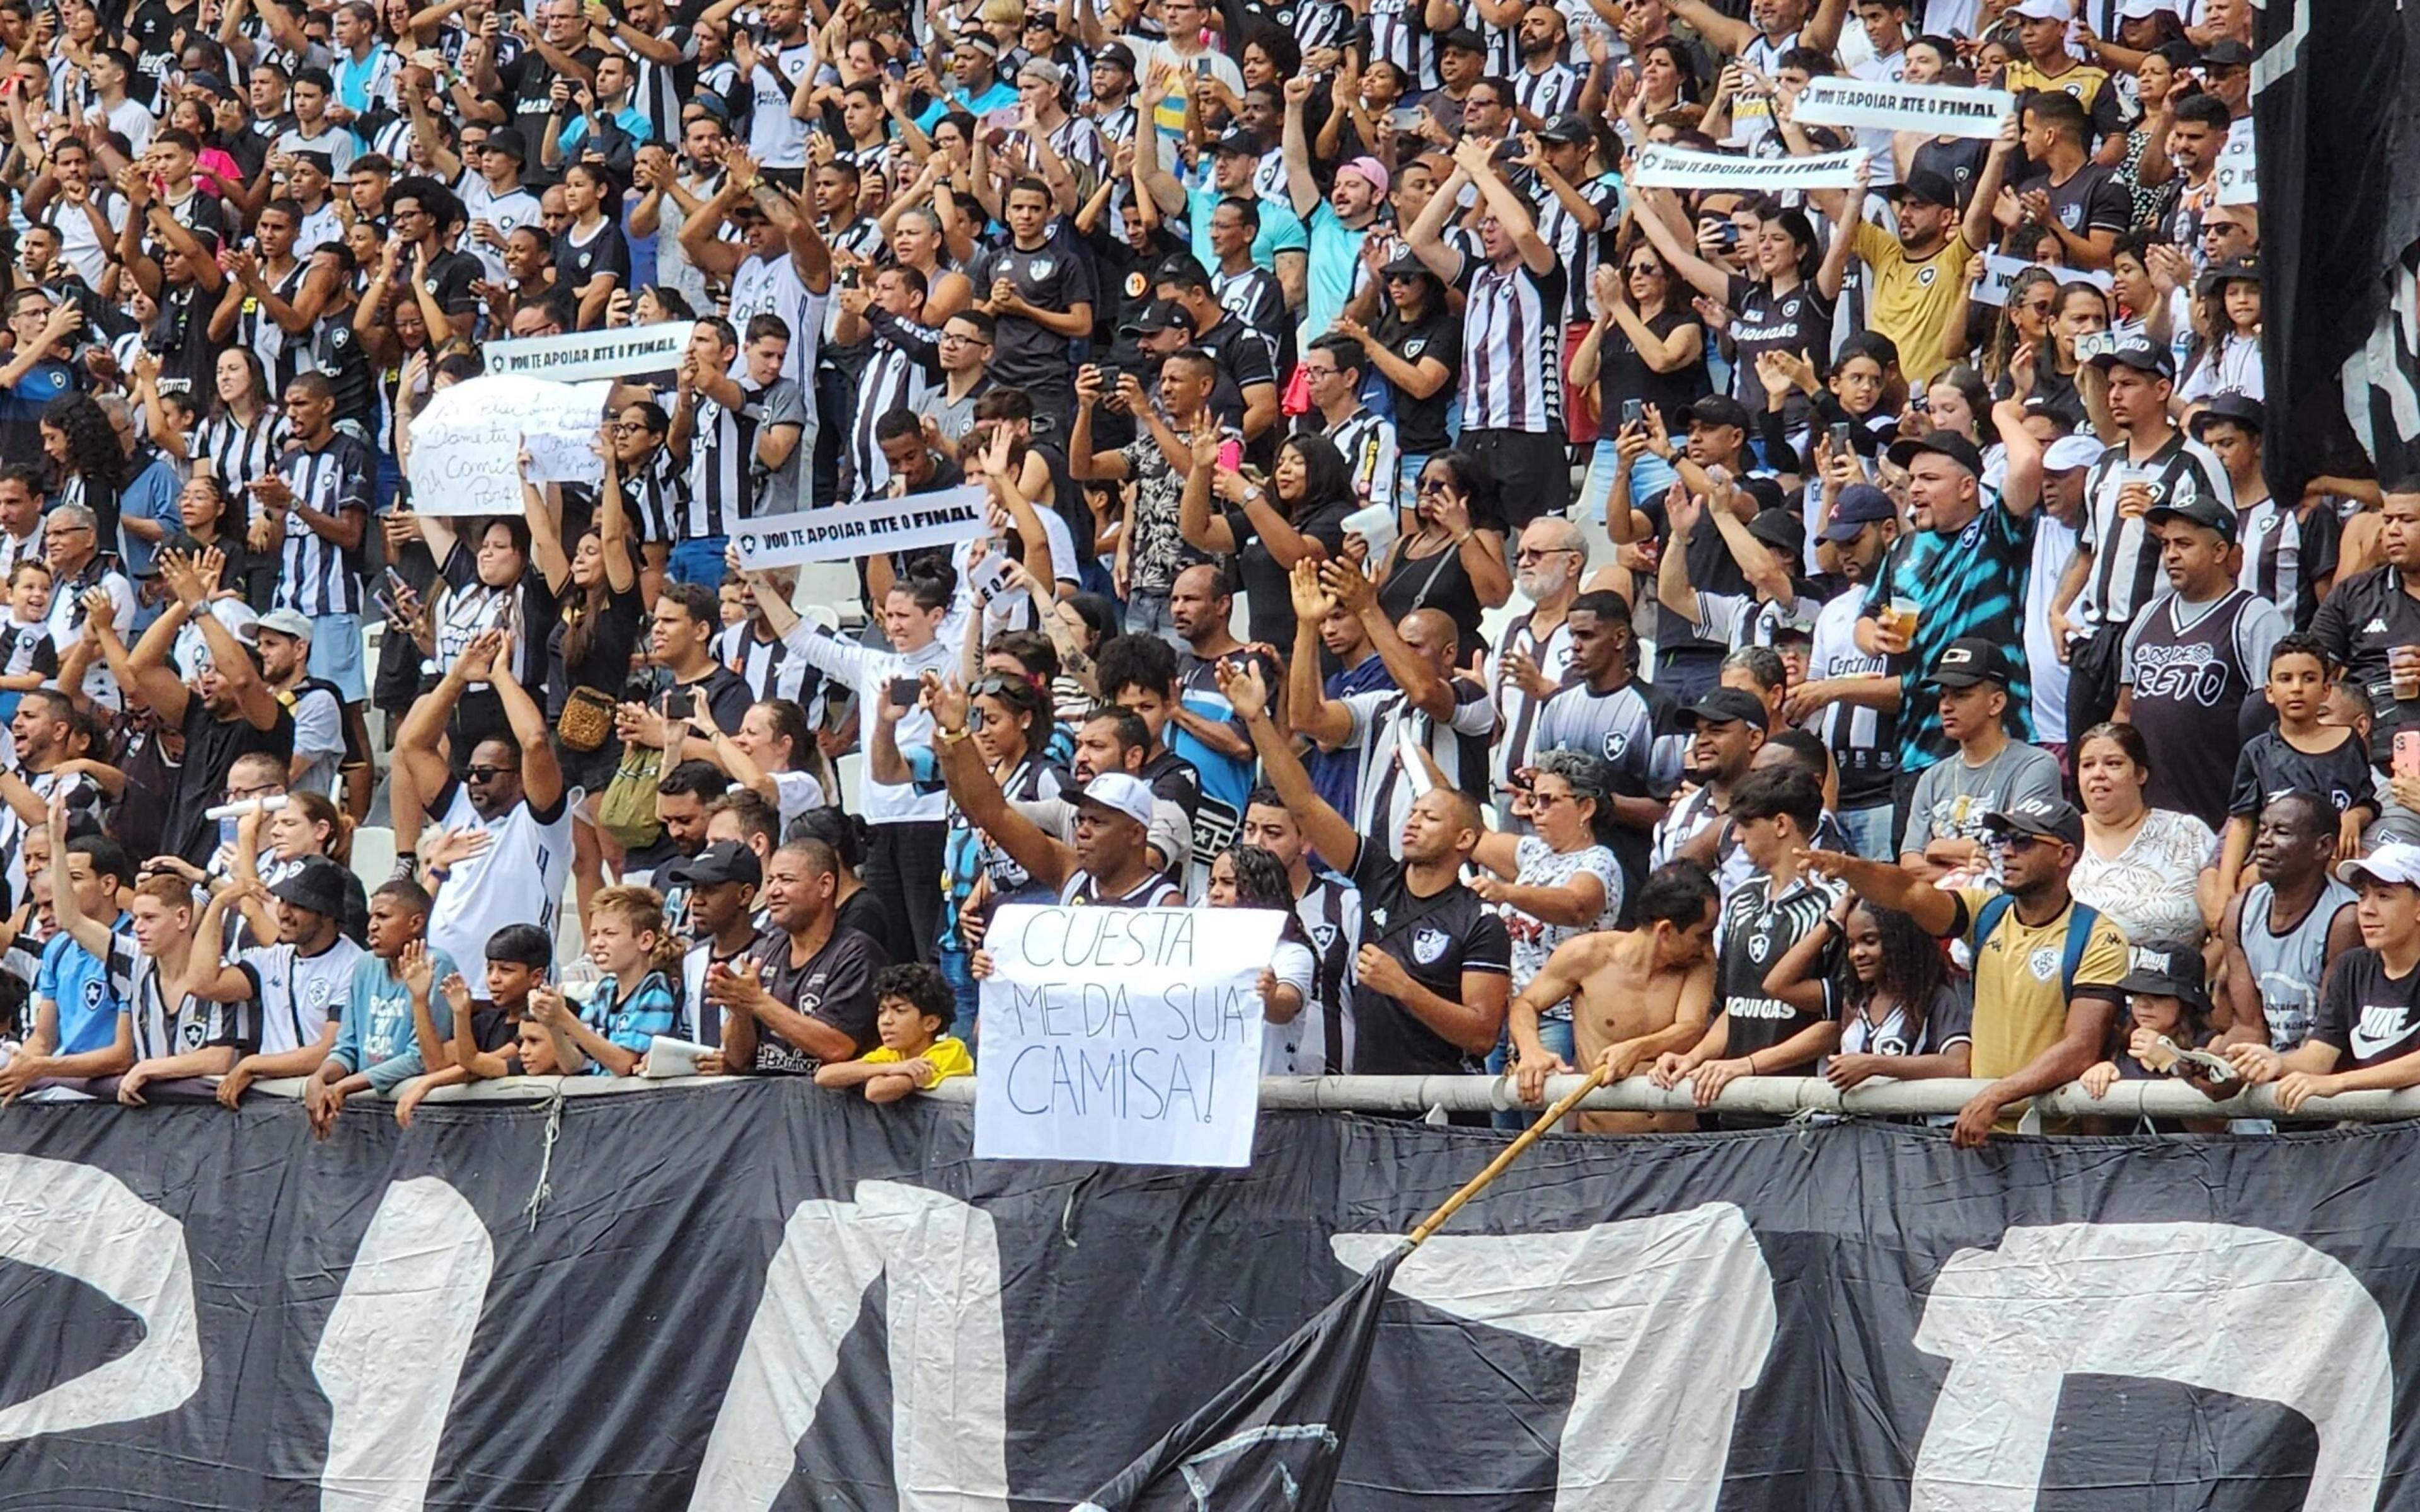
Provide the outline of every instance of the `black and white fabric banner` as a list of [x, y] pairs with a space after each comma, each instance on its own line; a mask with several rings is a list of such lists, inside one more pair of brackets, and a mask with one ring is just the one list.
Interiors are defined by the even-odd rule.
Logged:
[[[547, 1110], [427, 1106], [408, 1134], [364, 1106], [314, 1144], [298, 1108], [16, 1106], [0, 1122], [0, 1501], [27, 1508], [875, 1509], [1065, 1512], [1157, 1452], [1203, 1473], [1204, 1512], [1256, 1512], [1218, 1490], [1280, 1482], [1304, 1372], [1263, 1358], [1399, 1250], [1399, 1235], [1500, 1149], [1504, 1135], [1359, 1118], [1268, 1115], [1249, 1170], [1190, 1171], [972, 1160], [965, 1106], [872, 1107], [796, 1084], [759, 1083], [568, 1101], [551, 1142]], [[2249, 1141], [2012, 1140], [1966, 1155], [1929, 1129], [1848, 1124], [1720, 1135], [1548, 1140], [1398, 1270], [1378, 1315], [1333, 1499], [1348, 1512], [1611, 1507], [1630, 1512], [1968, 1512], [2420, 1507], [2402, 1360], [2420, 1365], [2420, 1134], [2406, 1127]], [[1167, 1435], [1191, 1418], [1202, 1434], [1248, 1432], [1256, 1458], [1229, 1471]], [[1259, 1367], [1278, 1396], [1198, 1413]]]

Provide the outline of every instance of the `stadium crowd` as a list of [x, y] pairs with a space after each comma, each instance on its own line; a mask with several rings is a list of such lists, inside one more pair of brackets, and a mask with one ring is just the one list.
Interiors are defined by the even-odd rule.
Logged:
[[[2263, 480], [2260, 226], [2248, 173], [2252, 8], [2234, 0], [535, 0], [1, 2], [6, 347], [0, 347], [0, 848], [9, 1040], [0, 1095], [238, 1101], [260, 1079], [302, 1076], [321, 1133], [366, 1088], [406, 1121], [432, 1088], [517, 1073], [794, 1073], [887, 1102], [973, 1069], [986, 918], [1007, 901], [1285, 909], [1290, 923], [1262, 986], [1270, 1074], [1501, 1072], [1534, 1104], [1549, 1073], [1602, 1063], [1712, 1099], [1738, 1076], [1981, 1077], [1956, 1137], [1977, 1144], [2048, 1088], [2158, 1075], [2277, 1084], [2281, 1103], [2420, 1077], [2420, 499], [2336, 476], [2278, 499]], [[667, 322], [690, 331], [677, 364], [619, 378], [595, 437], [603, 484], [526, 483], [520, 513], [464, 517], [409, 483], [414, 415], [485, 371], [488, 343]], [[768, 517], [970, 487], [985, 496], [976, 539], [810, 572], [740, 572], [734, 528]], [[1829, 75], [1874, 85], [1999, 87], [2013, 108], [1988, 137], [1802, 122], [1800, 96]], [[400, 840], [394, 876], [359, 874], [350, 846], [374, 818]], [[1854, 182], [1792, 189], [1788, 162], [1843, 154]], [[1677, 184], [1637, 164], [1655, 146], [1717, 159]], [[1593, 1115], [1595, 1128], [1667, 1128], [1690, 1118]]]

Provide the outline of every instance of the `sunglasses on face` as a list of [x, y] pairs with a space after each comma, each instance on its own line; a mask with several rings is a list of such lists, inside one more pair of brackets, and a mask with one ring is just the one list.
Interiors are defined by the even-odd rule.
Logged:
[[476, 782], [491, 782], [501, 776], [517, 774], [518, 768], [474, 764], [465, 768], [465, 776], [469, 780]]

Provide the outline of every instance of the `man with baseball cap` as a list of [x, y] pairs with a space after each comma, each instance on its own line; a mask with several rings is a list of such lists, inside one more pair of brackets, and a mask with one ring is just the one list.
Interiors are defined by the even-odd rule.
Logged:
[[1962, 299], [1963, 266], [1992, 239], [1991, 201], [1978, 194], [1962, 217], [1956, 189], [1947, 177], [1928, 168], [1910, 171], [1898, 196], [1896, 237], [1868, 220], [1857, 223], [1853, 250], [1872, 270], [1868, 328], [1893, 340], [1900, 355], [1901, 369], [1911, 384], [1924, 383], [1946, 365], [1943, 337]]
[[2238, 517], [2228, 502], [2198, 494], [2149, 510], [2145, 524], [2158, 538], [2169, 591], [2152, 601], [2127, 633], [2117, 717], [2136, 726], [2156, 754], [2144, 797], [2151, 807], [2193, 814], [2216, 831], [2226, 823], [2243, 704], [2266, 687], [2271, 650], [2288, 628], [2275, 606], [2235, 584], [2231, 564]]
[[289, 789], [334, 795], [339, 768], [348, 750], [341, 692], [331, 682], [310, 676], [308, 661], [314, 622], [292, 609], [276, 609], [259, 617], [240, 637], [255, 645], [265, 682], [294, 717], [295, 736], [287, 781]]
[[2115, 924], [2071, 896], [2068, 879], [2085, 843], [2083, 816], [2054, 789], [2025, 797], [1991, 815], [1984, 825], [2004, 885], [1998, 889], [1976, 883], [1947, 890], [1916, 870], [1819, 851], [1808, 857], [1815, 871], [1844, 881], [1867, 903], [1903, 911], [1930, 933], [1964, 942], [1975, 964], [1971, 1075], [1992, 1082], [1960, 1111], [1952, 1136], [1960, 1148], [1978, 1148], [1993, 1132], [2015, 1132], [2009, 1107], [2074, 1079], [2099, 1059], [2123, 995], [2119, 984], [2132, 967], [2126, 939]]
[[1677, 713], [1675, 723], [1691, 733], [1683, 773], [1693, 788], [1676, 801], [1655, 831], [1652, 865], [1658, 868], [1676, 859], [1691, 859], [1717, 872], [1717, 883], [1725, 898], [1747, 878], [1750, 870], [1745, 863], [1726, 866], [1721, 844], [1733, 789], [1747, 775], [1769, 732], [1770, 714], [1763, 701], [1751, 691], [1717, 686]]
[[[1973, 443], [1955, 432], [1935, 429], [1919, 438], [1903, 439], [1889, 447], [1889, 459], [1908, 474], [1907, 495], [1912, 529], [1893, 543], [1860, 611], [1855, 639], [1860, 649], [1887, 658], [1900, 682], [1899, 758], [1893, 794], [1903, 816], [1921, 774], [1962, 749], [1962, 741], [1945, 731], [1938, 703], [1924, 687], [1925, 675], [1956, 641], [1972, 637], [1996, 646], [2022, 643], [2025, 597], [2022, 590], [2030, 563], [2038, 489], [2009, 488], [1987, 501], [1980, 484], [1981, 457]], [[2014, 734], [2029, 738], [2030, 683], [2022, 667], [2006, 670], [2008, 693], [2015, 712]], [[2004, 422], [2001, 430], [2022, 429], [2021, 423]]]
[[2074, 100], [2089, 116], [2096, 140], [2123, 132], [2126, 108], [2107, 70], [2079, 58], [2068, 47], [2074, 8], [2071, 0], [2022, 0], [2003, 14], [2015, 20], [2017, 36], [2023, 55], [2009, 64], [2000, 85], [2021, 100], [2031, 91], [2061, 92]]
[[753, 903], [763, 882], [763, 865], [751, 846], [737, 840], [711, 842], [695, 856], [679, 858], [661, 870], [659, 880], [666, 886], [684, 885], [688, 898], [686, 933], [693, 942], [682, 960], [683, 995], [675, 1030], [675, 1037], [713, 1047], [721, 1044], [721, 1015], [705, 1005], [704, 988], [710, 968], [719, 964], [728, 970], [759, 936]]
[[334, 1044], [357, 964], [367, 954], [362, 945], [342, 933], [349, 900], [361, 892], [361, 882], [340, 864], [322, 856], [309, 856], [268, 889], [275, 920], [274, 944], [244, 948], [230, 964], [222, 955], [226, 932], [209, 930], [197, 933], [188, 972], [194, 995], [220, 1002], [248, 998], [259, 1004], [259, 1042], [254, 1051], [239, 1059], [221, 1081], [216, 1099], [226, 1107], [235, 1107], [253, 1080], [312, 1075], [321, 1067]]
[[1894, 853], [1893, 776], [1896, 770], [1900, 689], [1885, 657], [1858, 646], [1854, 632], [1869, 586], [1900, 530], [1897, 508], [1887, 494], [1869, 483], [1834, 486], [1824, 526], [1818, 533], [1828, 567], [1845, 586], [1817, 611], [1806, 679], [1790, 693], [1785, 711], [1823, 739], [1838, 773], [1838, 817], [1859, 854], [1882, 858]]
[[2282, 1055], [2258, 1042], [2231, 1045], [2226, 1052], [2249, 1083], [2274, 1083], [2278, 1105], [2290, 1113], [2313, 1096], [2333, 1096], [2355, 1090], [2397, 1089], [2420, 1083], [2420, 846], [2395, 841], [2379, 846], [2360, 860], [2343, 862], [2336, 868], [2336, 878], [2356, 890], [2361, 946], [2342, 952], [2326, 977], [2309, 1040]]
[[1900, 866], [1932, 879], [1988, 880], [1990, 864], [1984, 827], [1990, 815], [2010, 811], [2030, 800], [2057, 797], [2063, 787], [2058, 763], [2047, 752], [2009, 735], [2008, 721], [2012, 674], [1998, 642], [1981, 637], [1953, 640], [1935, 659], [1926, 680], [1944, 735], [1956, 744], [1955, 756], [1933, 764], [1913, 783], [1898, 850]]
[[[2029, 674], [2033, 742], [2063, 758], [2071, 734], [2067, 715], [2069, 691], [2067, 600], [2082, 586], [2080, 577], [2070, 582], [2070, 571], [2077, 551], [2084, 514], [2086, 477], [2105, 448], [2087, 434], [2060, 435], [2040, 447], [2035, 532], [2025, 598], [2024, 653]], [[2055, 428], [2063, 423], [2058, 417], [2028, 417], [2024, 428], [2028, 441], [2037, 428]]]
[[2070, 653], [2069, 732], [2078, 733], [2113, 717], [2119, 694], [2125, 635], [2158, 590], [2160, 545], [2146, 522], [2151, 509], [2162, 506], [2190, 508], [2198, 499], [2212, 499], [2230, 516], [2235, 504], [2226, 468], [2208, 447], [2184, 436], [2169, 417], [2174, 370], [2167, 347], [2144, 335], [2129, 333], [2090, 361], [2106, 377], [2107, 409], [2119, 432], [2087, 476], [2086, 514], [2072, 573], [2081, 585], [2070, 615], [2078, 636]]

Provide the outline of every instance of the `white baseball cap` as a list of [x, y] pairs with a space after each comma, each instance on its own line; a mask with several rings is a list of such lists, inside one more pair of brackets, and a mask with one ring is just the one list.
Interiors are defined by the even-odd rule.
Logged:
[[2043, 471], [2050, 472], [2063, 472], [2088, 468], [2100, 459], [2107, 448], [2088, 435], [2072, 434], [2057, 438], [2046, 448], [2042, 464]]
[[2420, 887], [2420, 844], [2397, 841], [2380, 845], [2362, 859], [2343, 862], [2336, 869], [2336, 878], [2350, 886], [2357, 886], [2365, 877], [2381, 883]]
[[1148, 828], [1155, 817], [1155, 799], [1151, 788], [1139, 778], [1123, 772], [1097, 774], [1078, 794], [1078, 802], [1096, 805], [1133, 820]]
[[2180, 13], [2175, 0], [2120, 0], [2118, 14], [2120, 20], [2140, 20], [2160, 12]]
[[2008, 13], [2027, 19], [2041, 20], [2071, 21], [2074, 12], [2068, 0], [2021, 0], [2020, 4], [2012, 6]]

